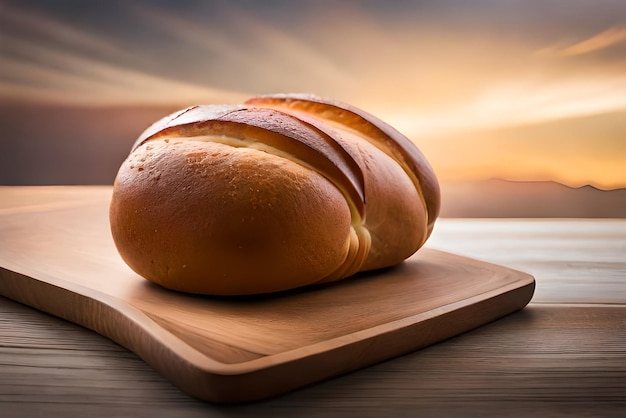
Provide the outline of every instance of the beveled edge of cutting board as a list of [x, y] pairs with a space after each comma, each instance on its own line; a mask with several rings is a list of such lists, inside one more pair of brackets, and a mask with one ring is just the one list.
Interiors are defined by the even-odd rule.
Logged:
[[[116, 298], [71, 282], [63, 282], [42, 273], [39, 278], [33, 278], [0, 266], [0, 294], [43, 311], [96, 331], [132, 351], [183, 391], [200, 399], [213, 402], [241, 402], [258, 400], [274, 396], [407, 353], [441, 341], [478, 327], [521, 309], [529, 303], [534, 293], [535, 281], [531, 275], [501, 266], [437, 250], [424, 248], [420, 251], [450, 255], [465, 264], [491, 268], [500, 275], [511, 275], [516, 278], [505, 286], [421, 313], [315, 344], [239, 363], [225, 364], [204, 355], [162, 327], [140, 310]], [[30, 280], [31, 286], [27, 293], [16, 284], [21, 280]], [[437, 327], [442, 323], [454, 322], [456, 327]], [[90, 316], [80, 315], [79, 311], [91, 312]], [[67, 305], [75, 306], [68, 311]]]

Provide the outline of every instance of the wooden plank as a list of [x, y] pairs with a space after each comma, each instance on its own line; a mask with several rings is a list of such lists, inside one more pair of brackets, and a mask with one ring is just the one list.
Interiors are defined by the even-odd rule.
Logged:
[[10, 205], [10, 211], [0, 216], [0, 293], [37, 308], [93, 329], [132, 350], [185, 391], [210, 401], [240, 401], [264, 398], [393, 357], [469, 330], [522, 308], [531, 298], [534, 286], [532, 277], [517, 271], [429, 249], [421, 251], [401, 266], [332, 285], [265, 297], [232, 299], [200, 297], [169, 291], [150, 284], [130, 271], [117, 255], [110, 236], [107, 217], [110, 191], [105, 188], [99, 194], [77, 195], [73, 205], [63, 205], [64, 199], [41, 199], [42, 211], [36, 211], [37, 203], [28, 202], [26, 206]]
[[532, 303], [581, 303], [626, 304], [626, 219], [559, 219], [555, 220], [545, 219], [502, 220], [486, 219], [441, 219], [437, 225], [427, 246], [524, 271], [533, 275], [538, 283]]
[[6, 417], [35, 416], [59, 417], [71, 415], [100, 417], [121, 416], [179, 417], [268, 416], [403, 416], [588, 416], [621, 417], [626, 406], [626, 335], [626, 307], [614, 307], [531, 305], [519, 312], [473, 331], [435, 345], [318, 385], [310, 386], [262, 403], [223, 406], [201, 402], [182, 393], [133, 354], [101, 336], [85, 329], [0, 297], [0, 409]]

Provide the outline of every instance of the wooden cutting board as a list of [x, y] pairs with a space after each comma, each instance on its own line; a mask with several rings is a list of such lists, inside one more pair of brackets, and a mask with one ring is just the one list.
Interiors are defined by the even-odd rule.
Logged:
[[220, 298], [188, 295], [163, 289], [146, 281], [131, 271], [118, 255], [109, 232], [108, 209], [111, 187], [2, 188], [8, 200], [0, 203], [0, 294], [91, 329], [128, 348], [184, 391], [196, 397], [213, 402], [237, 402], [263, 399], [385, 360], [432, 344], [467, 331], [520, 309], [530, 301], [534, 290], [533, 276], [500, 266], [426, 248], [399, 266], [330, 285], [262, 297]]

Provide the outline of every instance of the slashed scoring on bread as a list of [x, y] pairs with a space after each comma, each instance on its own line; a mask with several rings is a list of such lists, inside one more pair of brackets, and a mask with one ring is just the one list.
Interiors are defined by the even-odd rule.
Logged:
[[418, 148], [402, 134], [368, 113], [349, 105], [312, 96], [291, 94], [255, 97], [238, 106], [194, 106], [175, 113], [153, 124], [136, 141], [116, 177], [110, 209], [111, 231], [120, 255], [133, 270], [145, 278], [167, 288], [186, 292], [215, 295], [238, 295], [274, 292], [343, 279], [361, 271], [383, 268], [400, 263], [420, 248], [430, 235], [439, 212], [440, 191], [434, 172]]

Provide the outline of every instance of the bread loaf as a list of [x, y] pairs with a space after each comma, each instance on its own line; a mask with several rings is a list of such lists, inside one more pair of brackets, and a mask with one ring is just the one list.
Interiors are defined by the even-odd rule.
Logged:
[[186, 292], [214, 295], [241, 295], [274, 292], [343, 279], [361, 271], [383, 268], [400, 263], [420, 248], [430, 235], [439, 212], [440, 191], [436, 177], [430, 165], [415, 145], [403, 135], [371, 115], [350, 105], [306, 95], [273, 95], [253, 98], [238, 106], [194, 106], [165, 117], [147, 129], [136, 141], [116, 176], [110, 208], [111, 232], [120, 255], [133, 270], [144, 278], [167, 288]]

